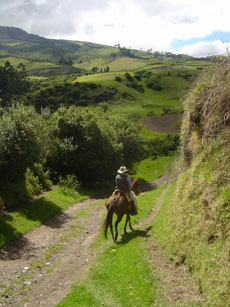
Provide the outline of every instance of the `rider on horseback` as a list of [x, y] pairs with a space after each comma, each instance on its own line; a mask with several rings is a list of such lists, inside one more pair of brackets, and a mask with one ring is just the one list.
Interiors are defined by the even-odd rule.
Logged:
[[120, 192], [124, 194], [129, 204], [132, 204], [132, 202], [134, 206], [132, 206], [131, 215], [134, 215], [138, 213], [137, 210], [137, 201], [135, 195], [135, 194], [132, 190], [131, 192], [131, 187], [132, 183], [130, 177], [126, 174], [128, 170], [125, 166], [121, 166], [117, 173], [116, 178], [115, 176], [116, 187]]

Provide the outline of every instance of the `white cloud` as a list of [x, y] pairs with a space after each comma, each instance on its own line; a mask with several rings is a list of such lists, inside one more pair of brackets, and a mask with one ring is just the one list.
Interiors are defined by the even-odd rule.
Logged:
[[197, 57], [201, 57], [215, 55], [225, 55], [227, 54], [228, 44], [224, 44], [224, 43], [218, 40], [217, 41], [209, 42], [199, 42], [192, 45], [186, 46], [178, 50], [176, 53], [185, 54], [192, 55], [190, 56]]
[[[51, 38], [62, 38], [89, 41], [110, 45], [119, 43], [123, 46], [134, 48], [139, 48], [163, 51], [172, 51], [170, 44], [175, 39], [186, 40], [196, 37], [204, 37], [217, 30], [230, 31], [230, 26], [229, 22], [230, 14], [230, 6], [228, 0], [208, 0], [166, 0], [72, 0], [1, 0], [0, 17], [0, 25], [15, 26], [23, 29], [28, 32]], [[198, 48], [206, 50], [208, 44], [204, 44]]]

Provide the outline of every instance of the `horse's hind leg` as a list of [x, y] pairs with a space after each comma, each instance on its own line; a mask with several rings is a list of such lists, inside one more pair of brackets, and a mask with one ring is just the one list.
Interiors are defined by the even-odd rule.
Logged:
[[126, 220], [124, 228], [124, 234], [127, 234], [127, 230], [126, 229], [128, 221], [130, 222], [130, 215], [128, 214], [127, 213]]
[[112, 236], [114, 242], [115, 240], [113, 230], [113, 225], [111, 221], [110, 225], [110, 229]]
[[118, 224], [121, 220], [123, 216], [124, 215], [119, 215], [118, 214], [117, 219], [115, 223], [115, 237], [114, 241], [116, 242], [118, 237], [118, 232], [117, 228]]

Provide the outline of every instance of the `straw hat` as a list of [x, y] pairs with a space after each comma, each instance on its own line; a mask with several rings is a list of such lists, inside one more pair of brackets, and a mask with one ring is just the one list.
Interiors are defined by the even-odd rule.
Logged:
[[128, 170], [125, 166], [121, 166], [119, 170], [117, 172], [120, 174], [122, 174], [128, 171]]

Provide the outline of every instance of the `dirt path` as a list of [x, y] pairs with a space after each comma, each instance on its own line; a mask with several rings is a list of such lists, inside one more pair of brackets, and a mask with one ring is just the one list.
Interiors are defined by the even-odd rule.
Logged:
[[[95, 249], [89, 249], [90, 245], [95, 239], [99, 232], [106, 213], [103, 201], [99, 202], [94, 199], [89, 199], [71, 206], [61, 214], [57, 215], [43, 225], [7, 246], [0, 250], [0, 306], [15, 306], [32, 307], [43, 306], [50, 307], [55, 305], [61, 301], [70, 290], [71, 284], [81, 277], [84, 272], [92, 265], [96, 255]], [[176, 288], [167, 294], [174, 301], [183, 296], [191, 297], [188, 287], [195, 289], [195, 286], [191, 283], [189, 274], [185, 275], [185, 269], [177, 266], [166, 257], [162, 248], [150, 239], [148, 239], [146, 247], [153, 253], [153, 259], [149, 260], [151, 264], [155, 266], [157, 272], [162, 278], [162, 284], [169, 280], [180, 285], [186, 279], [188, 286], [182, 289], [179, 285], [180, 295], [176, 294], [179, 290]], [[166, 171], [165, 175], [151, 183], [143, 186], [143, 192], [160, 186], [173, 180], [174, 176], [170, 175]], [[143, 223], [138, 226], [142, 229], [147, 227], [161, 206], [166, 190], [164, 190], [156, 206], [151, 214]], [[167, 271], [167, 276], [163, 274]], [[195, 290], [191, 293], [197, 293]]]
[[55, 216], [45, 224], [27, 234], [6, 247], [1, 249], [0, 258], [0, 270], [1, 274], [0, 283], [0, 305], [11, 306], [25, 306], [29, 307], [44, 306], [54, 306], [69, 292], [71, 284], [78, 279], [81, 275], [91, 264], [95, 255], [89, 250], [89, 246], [98, 234], [105, 215], [105, 210], [104, 205], [98, 205], [95, 199], [88, 199], [70, 207], [61, 214]]
[[[149, 265], [154, 267], [154, 270], [160, 279], [160, 291], [164, 294], [167, 304], [165, 306], [202, 306], [203, 299], [195, 282], [191, 276], [188, 269], [184, 263], [175, 263], [172, 258], [171, 260], [167, 255], [161, 245], [155, 240], [151, 237], [146, 237], [143, 242], [144, 246], [152, 256], [148, 258]], [[158, 199], [156, 204], [153, 210], [146, 220], [138, 226], [141, 229], [148, 229], [151, 222], [155, 217], [157, 213], [161, 208], [165, 197], [167, 193], [171, 186], [171, 182], [174, 178], [169, 176], [167, 178], [169, 183], [166, 189], [162, 193]]]

